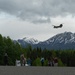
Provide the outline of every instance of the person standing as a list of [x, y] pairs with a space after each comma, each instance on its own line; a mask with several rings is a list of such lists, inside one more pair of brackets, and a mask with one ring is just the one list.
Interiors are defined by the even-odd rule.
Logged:
[[41, 61], [42, 66], [44, 66], [44, 58], [42, 56]]
[[54, 66], [58, 66], [58, 58], [56, 56], [54, 59]]
[[48, 60], [48, 66], [54, 66], [54, 61], [52, 57], [51, 56]]
[[31, 66], [32, 64], [31, 65], [32, 61], [29, 57], [27, 61], [28, 66]]
[[24, 54], [21, 54], [20, 58], [21, 66], [23, 66], [24, 60]]
[[25, 66], [26, 62], [26, 58], [25, 58], [24, 54], [21, 54], [20, 58], [21, 66]]
[[52, 66], [51, 58], [49, 58], [48, 61], [48, 66]]
[[23, 61], [24, 67], [26, 63], [26, 59], [25, 56]]
[[7, 53], [5, 53], [4, 58], [4, 65], [8, 65], [8, 57]]

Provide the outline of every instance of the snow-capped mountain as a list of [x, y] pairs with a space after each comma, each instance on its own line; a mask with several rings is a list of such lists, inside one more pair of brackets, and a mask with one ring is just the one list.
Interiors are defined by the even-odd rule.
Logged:
[[43, 49], [45, 48], [48, 49], [75, 49], [75, 33], [69, 32], [63, 32], [65, 33], [61, 33], [54, 36], [45, 41], [41, 42], [32, 38], [28, 38], [26, 37], [22, 39], [19, 39], [18, 41], [23, 47], [27, 45], [27, 44], [31, 44], [31, 45], [33, 48], [40, 47]]
[[[63, 32], [65, 33], [61, 33], [56, 35], [49, 39], [45, 41], [40, 43], [40, 44], [42, 48], [53, 49], [75, 49], [75, 33], [69, 32]], [[38, 44], [38, 46], [39, 46], [39, 45]]]
[[22, 39], [18, 39], [17, 42], [24, 47], [25, 47], [29, 44], [32, 45], [36, 44], [35, 45], [39, 43], [39, 41], [33, 38], [26, 37]]
[[56, 35], [49, 39], [45, 41], [47, 44], [52, 43], [64, 43], [65, 44], [75, 42], [75, 33], [69, 32], [63, 32], [65, 33], [61, 33]]

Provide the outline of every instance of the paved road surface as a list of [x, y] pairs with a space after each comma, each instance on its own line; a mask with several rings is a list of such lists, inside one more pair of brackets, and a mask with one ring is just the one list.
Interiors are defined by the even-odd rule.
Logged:
[[0, 66], [0, 75], [75, 75], [75, 67], [28, 67], [30, 66], [26, 67], [22, 66], [24, 67], [12, 66]]

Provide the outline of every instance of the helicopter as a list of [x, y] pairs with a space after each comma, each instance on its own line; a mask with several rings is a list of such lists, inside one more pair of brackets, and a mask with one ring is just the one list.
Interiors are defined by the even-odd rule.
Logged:
[[58, 26], [53, 25], [54, 27], [52, 28], [62, 28], [63, 24], [61, 24]]

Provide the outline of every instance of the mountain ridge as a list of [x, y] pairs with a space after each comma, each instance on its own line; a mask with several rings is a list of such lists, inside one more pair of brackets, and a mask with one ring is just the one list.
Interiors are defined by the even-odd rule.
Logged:
[[[64, 32], [64, 33], [59, 33], [60, 34], [54, 35], [54, 36], [44, 41], [39, 41], [32, 38], [33, 40], [30, 40], [30, 42], [28, 42], [25, 40], [26, 38], [20, 39], [18, 41], [23, 47], [26, 47], [29, 43], [33, 48], [36, 48], [39, 47], [40, 48], [41, 47], [43, 50], [45, 47], [46, 49], [75, 49], [75, 33], [72, 33], [72, 32]], [[33, 41], [33, 40], [35, 40]], [[32, 42], [31, 41], [32, 41]]]

